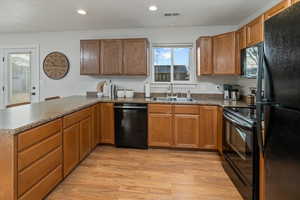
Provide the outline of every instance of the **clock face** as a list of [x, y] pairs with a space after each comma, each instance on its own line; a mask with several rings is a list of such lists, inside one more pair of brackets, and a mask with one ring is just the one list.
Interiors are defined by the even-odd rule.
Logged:
[[57, 80], [64, 78], [67, 74], [69, 70], [69, 62], [66, 56], [63, 54], [59, 52], [53, 52], [49, 54], [48, 54], [44, 60], [43, 67], [43, 69], [45, 73], [48, 77], [52, 79]]

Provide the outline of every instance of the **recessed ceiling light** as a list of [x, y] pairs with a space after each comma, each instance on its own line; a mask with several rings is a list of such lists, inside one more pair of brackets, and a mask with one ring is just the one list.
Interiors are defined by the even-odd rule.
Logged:
[[86, 15], [87, 13], [88, 12], [82, 9], [78, 9], [80, 10], [77, 10], [77, 13], [81, 15]]
[[149, 6], [149, 11], [157, 11], [158, 10], [157, 6], [153, 5], [151, 6]]

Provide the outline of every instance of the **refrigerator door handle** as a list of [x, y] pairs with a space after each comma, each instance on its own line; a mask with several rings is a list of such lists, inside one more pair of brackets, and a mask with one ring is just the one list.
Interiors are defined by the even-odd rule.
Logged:
[[262, 132], [263, 134], [262, 125], [263, 121], [262, 120], [262, 114], [261, 116], [262, 110], [262, 105], [258, 104], [256, 110], [257, 108], [257, 138], [259, 149], [259, 150], [263, 155], [264, 149], [263, 140], [263, 136]]

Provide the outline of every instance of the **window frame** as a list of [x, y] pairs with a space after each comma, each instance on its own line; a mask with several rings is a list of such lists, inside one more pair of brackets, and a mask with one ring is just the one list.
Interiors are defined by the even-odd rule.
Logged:
[[[153, 44], [151, 48], [151, 55], [152, 53], [151, 62], [151, 82], [154, 84], [172, 84], [170, 83], [179, 84], [183, 84], [181, 85], [187, 84], [191, 84], [194, 82], [194, 78], [193, 74], [194, 70], [193, 65], [194, 67], [193, 58], [193, 54], [194, 44], [190, 43], [186, 43], [184, 44]], [[169, 82], [163, 82], [155, 81], [155, 72], [154, 57], [155, 59], [154, 52], [155, 48], [188, 48], [190, 49], [189, 56], [189, 63], [190, 73], [189, 80], [185, 81], [178, 81], [174, 80], [174, 52], [172, 49], [171, 54], [171, 81]]]

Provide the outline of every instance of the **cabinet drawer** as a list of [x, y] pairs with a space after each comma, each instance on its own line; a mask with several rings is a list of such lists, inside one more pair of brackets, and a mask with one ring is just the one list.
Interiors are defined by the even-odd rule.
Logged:
[[55, 134], [61, 131], [62, 121], [63, 120], [59, 119], [41, 126], [37, 127], [25, 132], [18, 135], [18, 151], [21, 151], [31, 146], [32, 145], [37, 143], [49, 137], [50, 136]]
[[200, 106], [194, 105], [175, 105], [174, 108], [174, 113], [177, 114], [184, 114], [199, 115], [200, 112], [199, 107]]
[[18, 194], [19, 198], [22, 195], [41, 180], [43, 178], [60, 165], [61, 165], [62, 161], [62, 149], [63, 148], [59, 147], [40, 160], [24, 170], [20, 173], [18, 175]]
[[60, 164], [56, 169], [51, 172], [44, 178], [27, 192], [20, 198], [18, 199], [22, 200], [25, 200], [42, 199], [62, 180], [62, 167]]
[[149, 104], [148, 108], [150, 113], [155, 113], [170, 114], [172, 113], [172, 105], [164, 104]]
[[82, 110], [66, 116], [63, 119], [63, 127], [66, 128], [71, 126], [76, 123], [77, 123], [82, 120], [90, 116], [91, 114], [91, 108], [87, 108], [87, 109]]
[[31, 164], [33, 163], [58, 147], [62, 145], [62, 136], [61, 132], [60, 132], [56, 134], [39, 143], [34, 145], [23, 151], [18, 154], [18, 170], [20, 171], [27, 167]]

